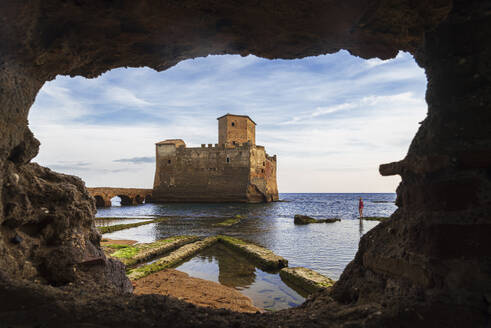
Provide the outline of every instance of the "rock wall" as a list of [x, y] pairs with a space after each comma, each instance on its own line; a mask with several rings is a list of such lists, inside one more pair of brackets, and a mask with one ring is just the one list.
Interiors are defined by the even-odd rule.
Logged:
[[436, 29], [426, 34], [424, 45], [416, 54], [416, 61], [425, 68], [428, 79], [426, 98], [428, 105], [428, 116], [422, 123], [404, 160], [380, 166], [381, 175], [401, 174], [402, 182], [397, 190], [397, 210], [390, 220], [381, 223], [361, 239], [359, 251], [334, 288], [333, 296], [340, 301], [361, 303], [371, 301], [399, 304], [417, 312], [428, 321], [444, 315], [450, 326], [484, 326], [485, 318], [490, 316], [491, 238], [491, 155], [491, 18], [490, 3], [455, 1], [453, 11], [449, 18]]
[[[226, 326], [265, 326], [274, 322], [281, 326], [412, 327], [416, 325], [456, 327], [489, 325], [491, 256], [488, 238], [490, 234], [490, 79], [491, 12], [489, 1], [414, 1], [406, 0], [291, 1], [231, 2], [201, 1], [136, 1], [34, 0], [29, 2], [5, 1], [0, 2], [1, 39], [0, 56], [0, 292], [2, 323], [14, 325], [41, 323], [46, 326], [91, 323], [98, 326], [150, 326], [165, 322], [169, 327]], [[343, 48], [364, 58], [391, 58], [400, 50], [410, 51], [428, 74], [428, 114], [403, 161], [382, 166], [381, 174], [401, 174], [402, 181], [398, 189], [397, 212], [363, 237], [355, 260], [349, 265], [331, 292], [316, 295], [302, 307], [279, 313], [247, 316], [232, 313], [199, 309], [162, 297], [109, 296], [97, 293], [99, 286], [109, 286], [119, 292], [130, 290], [121, 265], [104, 258], [98, 243], [99, 236], [93, 225], [94, 205], [82, 182], [77, 178], [56, 173], [29, 162], [37, 154], [39, 143], [28, 129], [27, 114], [40, 87], [58, 74], [95, 77], [111, 68], [147, 66], [161, 71], [186, 58], [227, 53], [246, 55], [251, 53], [268, 58], [294, 58], [335, 52]], [[80, 287], [80, 293], [63, 293], [70, 283]]]
[[253, 203], [256, 202], [270, 202], [279, 200], [276, 172], [277, 172], [277, 160], [276, 156], [269, 156], [266, 152], [264, 147], [261, 146], [257, 146], [251, 149], [249, 159], [250, 163], [250, 167], [248, 191], [248, 201]]

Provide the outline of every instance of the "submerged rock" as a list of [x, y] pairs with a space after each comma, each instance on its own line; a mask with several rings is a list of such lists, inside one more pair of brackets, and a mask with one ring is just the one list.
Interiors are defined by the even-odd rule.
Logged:
[[331, 223], [339, 221], [342, 221], [338, 218], [316, 219], [308, 216], [297, 214], [294, 217], [294, 224], [302, 225], [306, 224], [315, 223]]
[[236, 238], [221, 235], [217, 237], [219, 241], [228, 246], [239, 251], [258, 262], [261, 267], [267, 270], [275, 270], [283, 268], [288, 266], [288, 260], [282, 257], [277, 255], [270, 250], [257, 245], [252, 244]]
[[238, 223], [242, 220], [242, 216], [240, 215], [235, 215], [234, 217], [226, 219], [223, 221], [212, 225], [215, 226], [219, 226], [226, 227], [234, 225]]
[[291, 268], [283, 268], [280, 272], [280, 276], [283, 281], [291, 283], [303, 289], [309, 293], [312, 293], [324, 289], [331, 287], [335, 282], [335, 281], [313, 270], [307, 268], [301, 267], [295, 267]]

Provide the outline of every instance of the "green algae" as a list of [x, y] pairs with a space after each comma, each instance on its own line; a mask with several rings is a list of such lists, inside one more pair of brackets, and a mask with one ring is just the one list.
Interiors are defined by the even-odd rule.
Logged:
[[127, 271], [127, 275], [130, 280], [137, 280], [156, 272], [160, 271], [164, 269], [173, 267], [183, 261], [187, 258], [195, 254], [201, 250], [212, 245], [218, 241], [218, 237], [208, 237], [203, 240], [198, 241], [193, 243], [187, 244], [175, 250], [167, 256], [163, 257], [152, 263], [141, 266]]
[[217, 237], [219, 241], [232, 248], [235, 249], [254, 260], [261, 268], [267, 271], [275, 271], [288, 266], [288, 261], [284, 258], [273, 253], [272, 251], [260, 246], [250, 243], [244, 241], [230, 236], [219, 235]]
[[362, 217], [359, 219], [361, 219], [369, 221], [385, 221], [391, 218], [389, 217]]
[[143, 222], [134, 223], [130, 224], [120, 224], [116, 225], [108, 226], [97, 227], [100, 233], [102, 234], [109, 233], [117, 231], [136, 227], [148, 224], [161, 222], [167, 220], [167, 218], [163, 217], [162, 218], [158, 218], [156, 219]]
[[131, 245], [115, 244], [105, 244], [107, 245], [103, 245], [103, 247], [114, 249], [120, 249], [129, 247]]
[[149, 243], [143, 244], [138, 244], [120, 249], [110, 255], [117, 258], [123, 262], [126, 266], [130, 267], [171, 251], [179, 247], [197, 240], [199, 238], [195, 236], [175, 236]]
[[227, 242], [231, 244], [240, 245], [244, 245], [248, 244], [248, 243], [240, 239], [224, 235], [219, 235], [216, 237], [220, 240], [218, 241], [223, 241]]
[[152, 220], [156, 218], [154, 217], [95, 217], [96, 220], [132, 220], [130, 219], [139, 220]]
[[238, 223], [242, 220], [242, 216], [240, 215], [236, 215], [235, 217], [227, 219], [226, 220], [219, 223], [213, 224], [213, 226], [219, 226], [226, 227], [231, 226]]
[[128, 247], [124, 247], [111, 254], [112, 257], [115, 257], [121, 259], [128, 259], [134, 257], [139, 251], [139, 249], [137, 247], [133, 246], [126, 246]]

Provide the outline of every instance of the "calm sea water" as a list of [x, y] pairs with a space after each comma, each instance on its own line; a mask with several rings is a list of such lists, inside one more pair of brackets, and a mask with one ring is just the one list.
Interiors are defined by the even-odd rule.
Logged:
[[[365, 205], [364, 216], [389, 216], [396, 210], [394, 193], [350, 194], [340, 194], [289, 193], [280, 195], [281, 202], [262, 204], [146, 204], [134, 206], [116, 206], [98, 210], [97, 217], [143, 217], [170, 216], [168, 221], [147, 225], [103, 235], [107, 238], [118, 239], [132, 239], [141, 242], [150, 242], [171, 236], [189, 234], [201, 236], [224, 234], [238, 237], [261, 245], [288, 259], [290, 267], [301, 266], [313, 269], [333, 279], [338, 279], [346, 265], [354, 258], [360, 237], [375, 226], [379, 222], [358, 220], [358, 198], [363, 197]], [[240, 264], [241, 270], [233, 270], [233, 263], [238, 263], [237, 256], [215, 247], [201, 253], [177, 268], [193, 276], [215, 281], [234, 287], [252, 298], [257, 306], [275, 310], [292, 306], [304, 302], [300, 292], [296, 292], [282, 283], [277, 274], [266, 273], [258, 268]], [[294, 214], [303, 214], [318, 218], [339, 217], [342, 221], [328, 224], [293, 225]], [[243, 218], [238, 224], [228, 227], [220, 227], [212, 225], [239, 214]], [[249, 283], [244, 285], [240, 283], [247, 275]], [[229, 276], [226, 284], [220, 276]]]

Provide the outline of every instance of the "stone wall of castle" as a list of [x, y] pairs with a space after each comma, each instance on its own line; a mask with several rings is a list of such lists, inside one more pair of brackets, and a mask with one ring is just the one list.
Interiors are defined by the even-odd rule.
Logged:
[[264, 147], [245, 144], [232, 147], [217, 144], [193, 148], [187, 148], [181, 144], [164, 143], [157, 144], [156, 157], [156, 170], [152, 202], [266, 202], [278, 200], [278, 193], [276, 183], [276, 157], [271, 157], [266, 154]]

